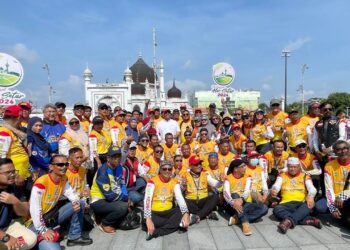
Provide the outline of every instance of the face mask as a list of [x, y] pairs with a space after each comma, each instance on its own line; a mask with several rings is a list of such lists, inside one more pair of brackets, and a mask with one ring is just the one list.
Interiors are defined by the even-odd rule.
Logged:
[[251, 166], [255, 166], [258, 165], [259, 161], [259, 159], [253, 158], [255, 159], [251, 159], [250, 158], [249, 163]]

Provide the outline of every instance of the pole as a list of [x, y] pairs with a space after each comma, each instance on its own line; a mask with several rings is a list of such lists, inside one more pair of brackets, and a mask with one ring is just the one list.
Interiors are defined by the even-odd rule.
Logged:
[[283, 52], [282, 50], [282, 57], [286, 58], [285, 59], [285, 89], [284, 100], [285, 98], [284, 103], [284, 109], [286, 112], [287, 106], [287, 60], [290, 55], [290, 51], [288, 51], [284, 50]]
[[304, 76], [305, 70], [309, 68], [307, 64], [303, 64], [302, 67], [302, 71], [301, 86], [302, 102], [302, 113], [304, 116], [304, 108], [305, 104], [304, 95]]
[[155, 105], [157, 105], [157, 83], [156, 76], [157, 76], [156, 72], [157, 68], [156, 61], [156, 45], [157, 47], [156, 38], [156, 30], [157, 29], [153, 28], [153, 62], [154, 78], [154, 83], [155, 99]]
[[52, 88], [50, 78], [50, 72], [49, 65], [47, 64], [45, 64], [42, 68], [46, 70], [47, 71], [48, 83], [48, 90], [49, 96], [48, 94], [49, 103], [51, 103], [52, 99]]

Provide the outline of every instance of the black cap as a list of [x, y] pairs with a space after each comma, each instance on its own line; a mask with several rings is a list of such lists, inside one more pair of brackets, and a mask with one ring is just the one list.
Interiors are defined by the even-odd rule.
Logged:
[[108, 150], [107, 156], [111, 157], [112, 156], [117, 155], [121, 155], [121, 149], [119, 147], [111, 146]]
[[98, 116], [95, 116], [92, 121], [93, 124], [97, 124], [104, 123], [104, 119], [103, 121], [102, 117]]
[[99, 102], [98, 109], [107, 108], [108, 108], [108, 105], [105, 103], [100, 103]]
[[79, 107], [82, 107], [84, 110], [85, 105], [82, 103], [75, 103], [73, 107], [73, 109], [75, 109]]
[[55, 105], [57, 108], [61, 107], [66, 108], [66, 104], [62, 102], [56, 102]]
[[210, 103], [209, 108], [216, 108], [216, 104], [214, 103]]
[[238, 167], [245, 162], [241, 159], [236, 159], [234, 160], [230, 163], [230, 164], [229, 168], [233, 168], [233, 169]]

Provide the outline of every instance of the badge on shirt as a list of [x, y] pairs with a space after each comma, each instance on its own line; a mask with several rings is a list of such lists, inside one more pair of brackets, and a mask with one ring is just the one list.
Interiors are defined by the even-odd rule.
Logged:
[[110, 185], [108, 184], [103, 184], [102, 188], [104, 189], [102, 190], [109, 191], [110, 189]]

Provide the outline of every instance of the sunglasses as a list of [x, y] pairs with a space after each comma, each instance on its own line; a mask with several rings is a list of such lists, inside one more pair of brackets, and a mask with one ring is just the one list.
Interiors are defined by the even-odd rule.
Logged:
[[171, 172], [172, 170], [172, 168], [170, 167], [168, 168], [161, 168], [162, 171], [166, 171]]
[[108, 107], [101, 107], [103, 108], [99, 108], [102, 110], [108, 110]]
[[241, 114], [239, 113], [235, 113], [234, 116], [241, 116]]
[[349, 150], [349, 147], [344, 147], [340, 148], [336, 148], [335, 151], [345, 151]]
[[184, 116], [188, 116], [190, 114], [186, 113], [184, 114], [182, 115]]
[[67, 162], [63, 163], [50, 163], [53, 165], [57, 166], [61, 168], [64, 167], [68, 167], [69, 165], [69, 163]]
[[69, 125], [78, 125], [79, 123], [79, 121], [72, 121], [74, 122], [69, 122]]
[[276, 107], [280, 106], [280, 104], [272, 104], [271, 107]]
[[163, 153], [163, 151], [161, 150], [157, 150], [159, 151], [153, 151], [156, 153]]
[[145, 139], [146, 140], [141, 140], [141, 142], [149, 142], [149, 140]]
[[334, 109], [332, 108], [323, 108], [323, 111], [332, 111]]
[[305, 144], [301, 144], [296, 147], [298, 148], [306, 148], [308, 146]]
[[175, 160], [175, 162], [182, 162], [182, 160]]
[[202, 133], [199, 135], [204, 136], [208, 135], [206, 134], [208, 133]]
[[190, 136], [192, 135], [190, 134], [184, 134], [185, 137]]

